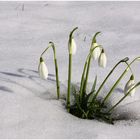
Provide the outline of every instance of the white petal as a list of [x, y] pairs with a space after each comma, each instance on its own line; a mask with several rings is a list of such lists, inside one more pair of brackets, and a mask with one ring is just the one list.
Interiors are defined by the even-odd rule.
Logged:
[[101, 67], [105, 68], [107, 63], [107, 58], [105, 53], [101, 53], [101, 54], [98, 61], [100, 67]]
[[[93, 43], [92, 48], [90, 49], [93, 49], [94, 48], [96, 49], [94, 49], [92, 53], [92, 57], [94, 60], [98, 59], [101, 53], [101, 48], [98, 47], [97, 46], [99, 45], [97, 43]], [[95, 47], [96, 47], [98, 48], [96, 48]]]
[[134, 95], [136, 91], [135, 87], [131, 92], [130, 95], [131, 97], [134, 96]]
[[[130, 96], [134, 96], [134, 94], [136, 90], [135, 88], [130, 92]], [[133, 88], [133, 87], [136, 85], [132, 84], [129, 89], [129, 90]]]
[[128, 91], [129, 85], [128, 87], [129, 82], [130, 81], [128, 81], [125, 86], [124, 89], [124, 93], [125, 95]]
[[39, 74], [41, 78], [46, 79], [48, 76], [48, 70], [46, 64], [43, 62], [41, 62], [39, 66]]
[[[133, 80], [129, 80], [126, 84], [124, 90], [124, 94], [127, 94], [129, 91], [130, 90], [135, 86], [135, 81]], [[136, 90], [135, 87], [130, 93], [130, 94], [128, 95], [133, 96]]]
[[76, 46], [75, 40], [72, 38], [71, 45], [71, 47], [69, 43], [68, 47], [69, 53], [73, 55], [76, 54], [77, 47]]
[[95, 60], [98, 59], [101, 53], [101, 49], [98, 47], [94, 49], [92, 54], [92, 58]]

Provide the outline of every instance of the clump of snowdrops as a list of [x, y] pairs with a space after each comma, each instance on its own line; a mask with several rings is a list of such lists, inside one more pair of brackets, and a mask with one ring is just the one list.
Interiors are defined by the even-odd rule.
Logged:
[[[98, 64], [100, 68], [101, 67], [105, 68], [107, 64], [107, 57], [105, 51], [105, 50], [102, 46], [97, 43], [96, 39], [100, 32], [98, 32], [93, 36], [90, 49], [86, 59], [81, 77], [80, 86], [77, 91], [76, 85], [72, 84], [71, 80], [72, 74], [72, 58], [76, 52], [77, 47], [74, 38], [74, 32], [79, 28], [77, 27], [70, 32], [68, 43], [69, 60], [68, 71], [68, 84], [67, 88], [66, 107], [68, 112], [80, 118], [87, 119], [94, 119], [103, 120], [109, 123], [113, 124], [112, 112], [128, 95], [133, 96], [137, 87], [140, 85], [140, 82], [136, 83], [135, 82], [134, 74], [133, 74], [131, 66], [135, 61], [140, 60], [140, 56], [135, 58], [129, 63], [129, 58], [127, 57], [124, 58], [115, 64], [115, 65], [108, 74], [102, 82], [98, 89], [97, 87], [96, 89], [97, 77], [96, 75], [94, 80], [93, 85], [90, 92], [88, 93], [87, 91], [87, 87], [90, 68], [92, 61], [98, 60]], [[38, 68], [39, 74], [41, 78], [46, 79], [48, 76], [48, 69], [44, 61], [43, 56], [47, 51], [50, 48], [52, 48], [54, 57], [55, 71], [56, 80], [57, 96], [58, 100], [60, 97], [60, 91], [57, 60], [55, 46], [53, 42], [49, 42], [49, 46], [44, 50], [40, 57], [39, 67]], [[122, 73], [118, 78], [104, 98], [102, 99], [97, 98], [100, 93], [101, 90], [106, 82], [112, 74], [117, 67], [122, 63], [126, 63], [126, 67]], [[110, 107], [108, 107], [107, 102], [107, 101], [117, 86], [126, 74], [129, 70], [131, 73], [130, 77], [126, 83], [124, 87], [124, 96], [116, 103]], [[74, 95], [74, 104], [71, 104], [70, 100], [72, 95]]]

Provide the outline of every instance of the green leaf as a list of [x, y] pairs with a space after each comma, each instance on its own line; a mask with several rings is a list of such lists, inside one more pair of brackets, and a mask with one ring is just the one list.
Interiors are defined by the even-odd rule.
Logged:
[[82, 92], [83, 92], [85, 88], [85, 84], [86, 78], [84, 76], [83, 83], [83, 88]]
[[87, 115], [83, 109], [81, 107], [79, 100], [79, 95], [77, 94], [75, 94], [75, 98], [76, 100], [77, 106], [79, 109], [84, 115], [86, 118]]
[[95, 90], [91, 92], [87, 95], [86, 99], [87, 103], [87, 108], [89, 106], [92, 101], [93, 97], [94, 97], [94, 93], [97, 92]]
[[96, 85], [97, 81], [97, 74], [94, 81], [91, 91], [91, 92], [95, 90]]
[[74, 94], [74, 98], [75, 96], [76, 103], [79, 109], [81, 110], [80, 107], [81, 109], [80, 104], [79, 98], [80, 100], [79, 96], [80, 98], [79, 94], [75, 93]]
[[80, 97], [81, 95], [81, 99], [80, 99], [82, 103], [83, 98], [84, 98], [86, 93], [84, 92], [85, 90], [84, 91], [85, 87], [85, 83], [86, 79], [84, 77], [82, 83], [83, 83], [81, 89], [82, 89], [81, 93]]
[[95, 90], [91, 91], [86, 97], [87, 102], [91, 97], [93, 94], [94, 92], [95, 94]]
[[95, 89], [97, 81], [97, 75], [96, 75], [93, 85], [91, 91], [86, 97], [87, 106], [89, 106], [89, 103], [92, 102], [93, 97], [94, 99], [94, 94], [96, 90]]

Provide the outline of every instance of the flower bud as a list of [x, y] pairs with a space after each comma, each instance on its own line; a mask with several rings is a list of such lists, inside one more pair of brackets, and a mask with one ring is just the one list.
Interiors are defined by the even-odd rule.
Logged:
[[77, 49], [76, 44], [74, 39], [73, 37], [70, 44], [69, 42], [68, 49], [70, 54], [74, 55], [75, 54]]
[[104, 51], [104, 49], [102, 49], [102, 51], [99, 57], [98, 62], [99, 66], [105, 68], [107, 63], [107, 59], [106, 55]]
[[[98, 45], [97, 43], [93, 43], [92, 48], [90, 49], [93, 49], [94, 48], [96, 49], [94, 49], [92, 53], [92, 57], [94, 60], [98, 59], [101, 53], [101, 48], [96, 46], [99, 46]], [[98, 48], [96, 48], [95, 47], [96, 47]]]
[[130, 94], [128, 95], [133, 96], [135, 92], [135, 87], [132, 91], [131, 89], [135, 86], [134, 76], [132, 74], [129, 80], [126, 84], [124, 90], [124, 94], [126, 94], [131, 90]]
[[46, 79], [48, 76], [48, 69], [42, 57], [40, 59], [39, 67], [38, 68], [39, 74], [42, 79]]

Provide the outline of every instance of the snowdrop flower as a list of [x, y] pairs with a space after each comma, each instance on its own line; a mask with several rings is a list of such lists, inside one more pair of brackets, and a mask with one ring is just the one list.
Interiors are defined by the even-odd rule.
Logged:
[[75, 54], [77, 49], [76, 44], [74, 39], [73, 37], [70, 44], [69, 42], [68, 49], [70, 54], [74, 55]]
[[42, 57], [40, 59], [39, 67], [38, 68], [39, 74], [42, 79], [46, 79], [48, 76], [48, 69]]
[[98, 62], [99, 66], [105, 68], [107, 63], [107, 59], [106, 55], [104, 51], [104, 50], [103, 48], [99, 57]]
[[[99, 46], [98, 45], [97, 43], [93, 43], [92, 48], [90, 49], [92, 49], [95, 48], [94, 50], [93, 49], [92, 57], [94, 60], [98, 59], [101, 53], [101, 48], [96, 46]], [[95, 47], [96, 47], [98, 48], [96, 48]]]
[[[126, 84], [124, 90], [124, 94], [127, 94], [129, 91], [130, 90], [135, 86], [134, 76], [132, 74], [129, 80]], [[128, 95], [133, 96], [135, 92], [135, 87], [130, 93], [130, 94]]]

